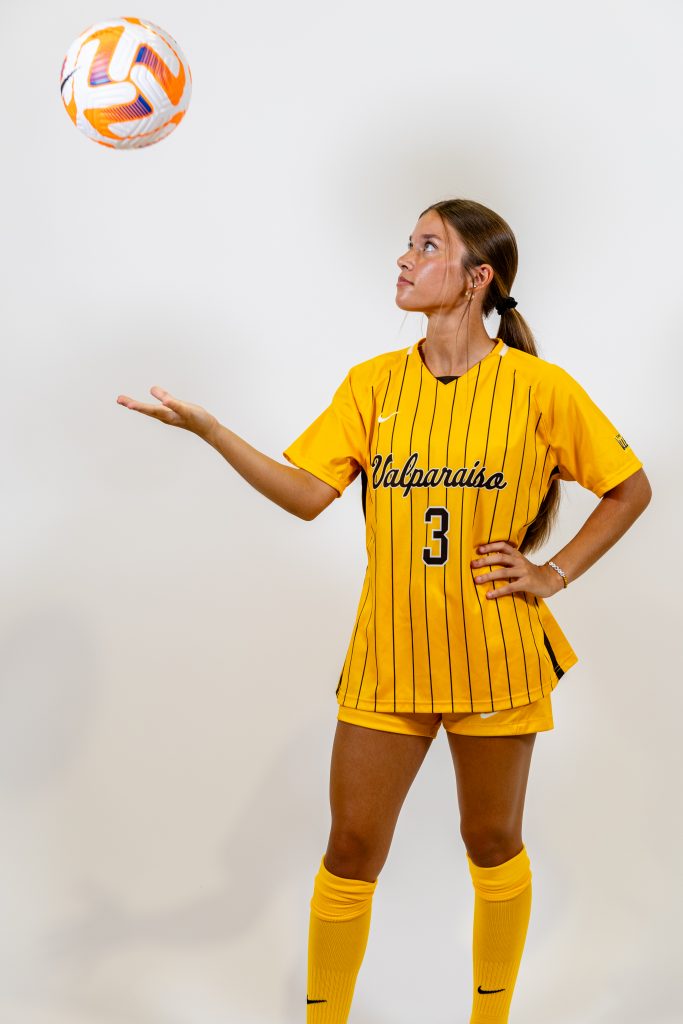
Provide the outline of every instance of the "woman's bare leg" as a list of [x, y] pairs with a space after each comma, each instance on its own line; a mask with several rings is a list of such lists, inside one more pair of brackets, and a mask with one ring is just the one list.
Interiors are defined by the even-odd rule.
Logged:
[[473, 931], [473, 983], [471, 1024], [507, 1024], [512, 997], [525, 943], [531, 907], [531, 874], [529, 858], [522, 839], [522, 822], [527, 782], [535, 734], [503, 736], [469, 736], [448, 733], [455, 770], [461, 818], [461, 833], [467, 849], [468, 864], [475, 892]]
[[503, 863], [520, 851], [522, 846], [522, 823], [527, 784], [536, 733], [506, 736], [473, 736], [447, 733], [455, 771], [460, 817], [460, 831], [468, 853], [476, 865], [491, 866]]
[[400, 811], [411, 786], [432, 742], [432, 738], [385, 732], [338, 720], [331, 758], [330, 781], [331, 828], [324, 860], [327, 869], [338, 876], [371, 881], [376, 880], [387, 858]]
[[332, 754], [330, 777], [331, 828], [327, 847], [314, 882], [309, 929], [307, 992], [307, 1024], [344, 1024], [348, 1019], [357, 977], [368, 941], [373, 897], [379, 874], [386, 860], [401, 807], [431, 743], [431, 738], [385, 732], [338, 720]]

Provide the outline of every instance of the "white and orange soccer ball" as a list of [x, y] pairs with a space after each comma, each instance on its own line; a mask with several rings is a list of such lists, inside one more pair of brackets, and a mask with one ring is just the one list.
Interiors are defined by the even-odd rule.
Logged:
[[96, 24], [85, 30], [70, 46], [62, 64], [60, 87], [63, 103], [74, 124], [90, 139], [110, 148], [127, 149], [148, 146], [168, 136], [182, 120], [189, 104], [192, 86], [190, 68], [177, 42], [164, 30], [148, 21], [132, 17], [122, 17]]

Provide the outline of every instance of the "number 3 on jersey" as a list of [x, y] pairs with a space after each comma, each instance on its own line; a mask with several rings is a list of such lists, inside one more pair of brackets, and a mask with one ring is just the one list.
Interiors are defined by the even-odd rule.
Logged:
[[[425, 521], [428, 525], [435, 520], [428, 547], [423, 548], [423, 561], [430, 565], [444, 565], [448, 558], [448, 540], [447, 533], [449, 526], [449, 513], [447, 508], [442, 506], [429, 506], [425, 512]], [[430, 545], [439, 542], [438, 552], [434, 554]]]

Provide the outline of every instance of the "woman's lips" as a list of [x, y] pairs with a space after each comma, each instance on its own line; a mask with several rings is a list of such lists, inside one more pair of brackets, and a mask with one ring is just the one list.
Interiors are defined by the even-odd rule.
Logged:
[[404, 285], [409, 285], [413, 283], [404, 279], [398, 279], [397, 284], [397, 286]]

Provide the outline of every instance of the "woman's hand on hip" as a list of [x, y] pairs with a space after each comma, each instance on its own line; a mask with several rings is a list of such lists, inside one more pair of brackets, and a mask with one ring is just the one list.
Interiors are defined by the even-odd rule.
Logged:
[[[563, 581], [551, 566], [533, 564], [510, 541], [498, 541], [478, 546], [477, 551], [478, 557], [471, 561], [471, 567], [476, 571], [475, 582], [478, 586], [493, 580], [504, 579], [507, 585], [497, 588], [493, 587], [485, 593], [487, 598], [494, 599], [519, 591], [524, 591], [543, 598], [551, 596], [563, 587]], [[490, 572], [485, 572], [486, 566], [494, 564], [505, 566]]]

